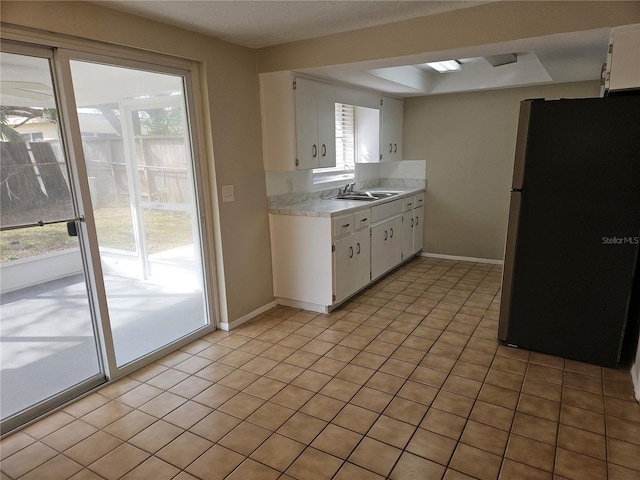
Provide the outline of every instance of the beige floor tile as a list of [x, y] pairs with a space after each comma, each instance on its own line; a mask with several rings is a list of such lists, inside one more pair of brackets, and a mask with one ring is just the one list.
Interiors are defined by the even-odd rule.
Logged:
[[21, 480], [37, 480], [48, 479], [52, 480], [63, 479], [68, 479], [80, 471], [83, 467], [69, 459], [63, 455], [58, 455], [44, 463], [21, 478]]
[[552, 480], [552, 473], [529, 466], [521, 463], [515, 462], [509, 459], [505, 459], [501, 468], [499, 480], [511, 480], [515, 479], [538, 480]]
[[185, 432], [179, 436], [157, 452], [155, 455], [165, 461], [181, 469], [183, 469], [211, 447], [213, 443], [190, 432]]
[[231, 373], [237, 369], [231, 366], [216, 362], [215, 362], [210, 365], [199, 371], [195, 374], [198, 378], [202, 378], [212, 382], [217, 382]]
[[442, 390], [441, 390], [436, 397], [432, 404], [432, 407], [463, 417], [468, 417], [474, 405], [474, 399], [458, 394]]
[[601, 460], [606, 460], [606, 444], [604, 436], [569, 426], [560, 424], [558, 436], [558, 446], [568, 450], [586, 455]]
[[360, 389], [360, 385], [344, 380], [337, 378], [333, 378], [318, 392], [324, 395], [341, 401], [348, 402], [356, 393]]
[[343, 465], [334, 478], [334, 480], [351, 480], [355, 479], [362, 480], [383, 480], [385, 477], [376, 474], [370, 471], [348, 462]]
[[552, 421], [556, 422], [559, 420], [560, 408], [560, 403], [522, 393], [516, 411], [525, 413]]
[[349, 458], [350, 462], [372, 471], [378, 474], [386, 477], [390, 472], [403, 450], [367, 437], [365, 437], [356, 448]]
[[502, 461], [501, 457], [477, 448], [460, 443], [457, 447], [450, 462], [449, 466], [454, 469], [476, 478], [483, 480], [491, 480], [497, 478]]
[[278, 429], [278, 433], [298, 441], [305, 444], [310, 444], [313, 440], [324, 428], [327, 424], [327, 422], [305, 414], [300, 412], [297, 412]]
[[510, 430], [515, 411], [514, 410], [481, 401], [476, 401], [469, 418], [478, 422], [508, 431]]
[[422, 420], [429, 407], [426, 405], [408, 400], [400, 397], [395, 397], [390, 403], [384, 411], [384, 414], [395, 419], [417, 426]]
[[[161, 418], [163, 417], [187, 401], [185, 398], [168, 392], [165, 392], [139, 407], [140, 410], [157, 418]], [[83, 419], [87, 419], [86, 415]], [[96, 412], [92, 412], [90, 415]]]
[[271, 436], [255, 451], [251, 454], [251, 458], [280, 471], [285, 471], [288, 467], [298, 456], [304, 449], [304, 445], [289, 438], [283, 436], [276, 433]]
[[260, 376], [254, 373], [248, 371], [242, 370], [236, 370], [222, 379], [218, 381], [217, 385], [225, 386], [231, 388], [235, 390], [242, 390], [260, 378]]
[[219, 410], [223, 412], [241, 419], [245, 419], [266, 402], [265, 400], [240, 392], [229, 400], [219, 407]]
[[197, 395], [213, 384], [212, 382], [200, 377], [195, 376], [191, 376], [186, 379], [172, 387], [169, 391], [173, 393], [189, 399]]
[[117, 398], [118, 402], [122, 403], [133, 408], [136, 408], [157, 396], [164, 392], [163, 390], [153, 386], [144, 383], [139, 385]]
[[3, 459], [15, 453], [36, 441], [34, 438], [28, 435], [21, 431], [19, 431], [11, 435], [0, 440], [0, 459]]
[[2, 471], [11, 477], [17, 478], [31, 471], [57, 455], [56, 451], [40, 442], [35, 442], [18, 451], [10, 456], [3, 459], [2, 464]]
[[555, 450], [554, 446], [514, 434], [511, 434], [507, 446], [506, 457], [517, 462], [522, 463], [547, 471], [553, 471]]
[[240, 464], [227, 478], [229, 480], [247, 480], [251, 479], [270, 480], [275, 480], [280, 478], [280, 472], [264, 465], [249, 458]]
[[52, 433], [69, 424], [75, 420], [73, 416], [63, 411], [58, 411], [31, 425], [22, 430], [29, 435], [37, 439], [40, 439]]
[[147, 480], [151, 479], [158, 480], [171, 480], [181, 471], [173, 466], [155, 457], [150, 457], [123, 477], [122, 480]]
[[287, 470], [287, 473], [294, 478], [309, 480], [328, 480], [332, 479], [336, 472], [342, 466], [343, 461], [335, 457], [314, 448], [308, 447], [302, 453], [292, 464]]
[[462, 433], [466, 420], [467, 419], [433, 408], [428, 411], [420, 425], [422, 428], [455, 440], [458, 440]]
[[623, 467], [635, 470], [640, 472], [640, 446], [638, 445], [609, 438], [607, 441], [609, 460], [610, 462]]
[[[273, 368], [278, 365], [278, 361], [274, 360], [260, 356], [259, 356], [244, 364], [241, 368], [243, 369], [259, 375], [263, 375], [267, 372]], [[269, 348], [273, 345], [269, 344], [267, 348]]]
[[456, 441], [446, 437], [419, 427], [406, 448], [407, 451], [433, 461], [442, 465], [447, 465], [451, 457], [456, 446]]
[[635, 480], [638, 475], [638, 471], [629, 469], [615, 464], [610, 463], [607, 465], [608, 473], [608, 480], [627, 480], [631, 479]]
[[293, 415], [296, 411], [271, 402], [266, 402], [247, 418], [248, 421], [271, 431], [275, 431]]
[[378, 371], [373, 375], [365, 385], [368, 387], [393, 395], [397, 393], [404, 383], [405, 379], [401, 377]]
[[334, 424], [329, 424], [315, 439], [311, 445], [317, 449], [325, 452], [339, 458], [346, 459], [364, 436]]
[[190, 465], [186, 470], [188, 472], [200, 479], [205, 480], [222, 480], [228, 475], [247, 458], [220, 445], [214, 445]]
[[408, 452], [404, 452], [388, 478], [392, 480], [420, 480], [434, 478], [441, 478], [445, 470], [445, 467], [429, 460], [412, 454]]
[[293, 386], [294, 385], [289, 385], [282, 389], [279, 393], [272, 397], [270, 401], [295, 410], [299, 409], [303, 405], [312, 397], [314, 396], [314, 393], [308, 390]]
[[97, 393], [93, 393], [64, 408], [63, 411], [72, 415], [77, 418], [79, 418], [101, 406], [109, 402], [109, 399]]
[[189, 431], [209, 440], [212, 442], [217, 442], [239, 424], [241, 420], [219, 411], [214, 411], [208, 415], [189, 429]]
[[109, 398], [114, 399], [133, 389], [142, 383], [130, 377], [125, 377], [99, 390], [98, 393], [104, 396]]
[[373, 424], [379, 416], [378, 413], [353, 405], [347, 404], [333, 420], [332, 423], [343, 427], [361, 434], [365, 434]]
[[489, 452], [499, 456], [503, 456], [507, 444], [508, 436], [507, 432], [487, 425], [472, 421], [468, 421], [463, 431], [460, 442]]
[[556, 454], [555, 473], [568, 478], [578, 478], [581, 480], [600, 480], [607, 477], [607, 470], [605, 462], [574, 452], [560, 448], [558, 448]]
[[193, 401], [188, 401], [183, 404], [162, 418], [166, 421], [184, 429], [188, 429], [212, 412], [212, 408]]
[[342, 409], [346, 403], [342, 401], [325, 396], [321, 394], [316, 394], [304, 404], [300, 411], [316, 418], [319, 418], [326, 421], [331, 421], [338, 413]]
[[317, 392], [325, 386], [332, 378], [331, 376], [313, 371], [307, 370], [301, 374], [291, 382], [291, 385], [309, 390], [313, 392]]
[[[80, 420], [77, 420], [68, 424], [56, 431], [48, 435], [41, 440], [43, 443], [53, 448], [59, 452], [61, 452], [94, 434], [97, 430], [96, 428]], [[4, 456], [5, 443], [2, 444], [3, 456]]]
[[[385, 409], [392, 399], [393, 396], [384, 392], [367, 387], [363, 387], [358, 392], [351, 400], [350, 404], [355, 405], [380, 413]], [[409, 392], [412, 393], [416, 393], [417, 396], [417, 392]], [[399, 394], [402, 393], [402, 389]]]
[[172, 441], [185, 431], [183, 429], [162, 420], [161, 419], [147, 428], [128, 440], [128, 442], [150, 453], [155, 453]]
[[556, 444], [558, 429], [558, 423], [538, 417], [526, 414], [518, 411], [515, 416], [511, 431], [519, 435], [555, 446]]
[[[606, 418], [606, 431], [608, 436], [612, 438], [640, 445], [640, 423], [627, 421], [616, 417], [610, 416]], [[605, 432], [594, 430], [590, 430], [596, 433], [603, 433]], [[563, 413], [564, 411], [564, 405], [563, 407]]]
[[270, 431], [256, 425], [246, 422], [242, 422], [218, 442], [222, 445], [243, 455], [248, 456], [266, 440], [271, 435]]
[[171, 368], [148, 380], [146, 384], [165, 390], [170, 388], [187, 378], [188, 378], [189, 374]]
[[288, 364], [280, 363], [264, 375], [269, 378], [270, 378], [286, 383], [293, 381], [298, 375], [305, 371], [303, 368]]
[[64, 454], [81, 465], [87, 466], [109, 452], [120, 446], [123, 442], [119, 439], [102, 431], [99, 431], [82, 441], [78, 443], [65, 451]]
[[157, 420], [156, 418], [148, 414], [135, 410], [134, 410], [104, 428], [104, 431], [122, 440], [127, 440], [146, 428]]
[[399, 360], [392, 358], [390, 358], [384, 362], [384, 363], [379, 369], [379, 371], [399, 377], [403, 379], [409, 378], [415, 369], [416, 365], [412, 363]]
[[89, 465], [89, 469], [109, 480], [119, 479], [125, 474], [140, 464], [149, 457], [148, 453], [129, 444], [123, 444], [95, 462]]
[[238, 393], [238, 391], [218, 384], [214, 384], [193, 398], [194, 401], [214, 409], [217, 408]]
[[367, 436], [389, 444], [399, 448], [404, 449], [416, 429], [414, 425], [409, 424], [384, 415], [381, 415], [367, 433]]

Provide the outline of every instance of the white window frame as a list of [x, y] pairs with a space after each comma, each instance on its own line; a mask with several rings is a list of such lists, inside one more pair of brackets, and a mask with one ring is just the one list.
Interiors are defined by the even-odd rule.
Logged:
[[356, 117], [356, 110], [354, 105], [339, 103], [335, 103], [335, 108], [336, 166], [332, 167], [313, 169], [313, 183], [316, 184], [355, 179]]

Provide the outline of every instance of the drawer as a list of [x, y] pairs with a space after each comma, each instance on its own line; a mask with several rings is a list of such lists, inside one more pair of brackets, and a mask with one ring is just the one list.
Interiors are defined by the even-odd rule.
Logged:
[[396, 215], [402, 214], [403, 203], [403, 199], [399, 199], [372, 207], [371, 212], [371, 224], [373, 224], [390, 217]]
[[423, 206], [424, 204], [424, 198], [425, 194], [423, 193], [421, 193], [414, 196], [414, 204], [413, 208], [417, 208]]
[[334, 238], [336, 238], [352, 233], [354, 230], [354, 215], [352, 214], [338, 217], [332, 219], [332, 234]]
[[354, 231], [358, 231], [369, 226], [371, 218], [371, 209], [366, 210], [357, 212], [353, 214], [354, 220]]
[[403, 203], [402, 212], [405, 212], [411, 210], [415, 208], [414, 201], [415, 196], [411, 196], [404, 199], [403, 198]]

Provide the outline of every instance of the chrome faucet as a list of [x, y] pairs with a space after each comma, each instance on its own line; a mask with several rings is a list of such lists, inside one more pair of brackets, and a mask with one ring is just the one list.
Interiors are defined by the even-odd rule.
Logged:
[[339, 196], [346, 195], [350, 193], [353, 193], [355, 185], [355, 183], [349, 183], [342, 188], [338, 188], [338, 194]]

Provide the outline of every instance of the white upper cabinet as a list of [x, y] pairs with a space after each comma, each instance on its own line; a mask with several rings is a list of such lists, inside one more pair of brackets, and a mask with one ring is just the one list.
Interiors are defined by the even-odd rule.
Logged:
[[296, 140], [296, 149], [298, 164], [298, 169], [309, 169], [335, 166], [335, 100], [333, 86], [317, 82], [304, 78], [296, 77], [294, 81]]
[[263, 142], [263, 158], [265, 170], [293, 170], [335, 166], [335, 109], [334, 86], [296, 76], [291, 72], [275, 72], [260, 75], [260, 83]]
[[640, 24], [614, 28], [610, 45], [607, 66], [607, 74], [605, 84], [605, 89], [610, 92], [620, 90], [628, 90], [640, 88]]
[[381, 106], [380, 147], [380, 161], [391, 161], [402, 160], [403, 112], [403, 100], [390, 97], [382, 97]]

